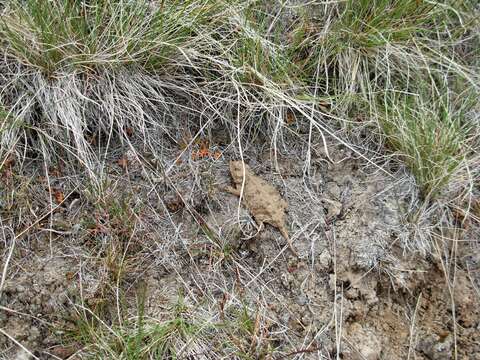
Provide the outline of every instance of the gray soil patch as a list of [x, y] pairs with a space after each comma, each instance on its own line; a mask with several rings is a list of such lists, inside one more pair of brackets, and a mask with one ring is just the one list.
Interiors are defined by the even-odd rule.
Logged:
[[[52, 172], [50, 182], [65, 195], [70, 194], [60, 208], [31, 228], [27, 235], [17, 240], [1, 296], [0, 326], [7, 335], [0, 338], [3, 359], [30, 358], [12, 338], [39, 358], [86, 358], [92, 348], [66, 336], [79, 325], [75, 320], [84, 312], [101, 313], [112, 324], [118, 321], [118, 309], [135, 317], [140, 289], [145, 289], [145, 315], [161, 322], [170, 317], [172, 306], [182, 299], [193, 322], [202, 324], [201, 335], [173, 341], [180, 358], [233, 358], [241, 356], [231, 348], [241, 349], [252, 358], [291, 359], [403, 359], [480, 359], [479, 331], [480, 309], [478, 287], [479, 259], [471, 253], [478, 245], [474, 228], [468, 229], [471, 241], [456, 244], [437, 242], [447, 254], [425, 256], [405, 249], [413, 231], [407, 220], [407, 210], [411, 208], [414, 188], [409, 177], [400, 170], [392, 177], [358, 159], [351, 150], [331, 146], [332, 164], [319, 147], [313, 148], [309, 173], [304, 174], [305, 157], [279, 154], [274, 162], [271, 153], [248, 148], [244, 154], [254, 172], [276, 186], [288, 203], [288, 228], [301, 258], [293, 257], [279, 231], [269, 226], [259, 234], [250, 213], [238, 205], [238, 198], [221, 190], [229, 182], [228, 159], [239, 157], [226, 151], [220, 159], [207, 158], [193, 161], [187, 153], [166, 177], [159, 169], [169, 169], [178, 153], [163, 154], [163, 163], [150, 162], [150, 172], [141, 169], [131, 157], [127, 165], [111, 160], [109, 185], [103, 197], [108, 206], [101, 207], [84, 180], [68, 178]], [[13, 241], [9, 228], [17, 233], [50, 210], [48, 187], [44, 177], [34, 175], [23, 196], [35, 194], [36, 198], [26, 201], [25, 219], [12, 217], [14, 213], [7, 203], [3, 204], [2, 269]], [[234, 323], [243, 308], [250, 315], [254, 326], [244, 345], [245, 335], [224, 324]], [[118, 257], [126, 270], [118, 276]], [[449, 257], [453, 250], [457, 254], [456, 263]], [[14, 180], [3, 187], [7, 192]], [[118, 158], [129, 155], [120, 151]]]

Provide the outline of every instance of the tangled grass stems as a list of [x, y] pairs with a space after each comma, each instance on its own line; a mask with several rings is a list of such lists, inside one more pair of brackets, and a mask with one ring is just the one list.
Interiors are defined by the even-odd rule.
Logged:
[[293, 43], [297, 55], [296, 60], [311, 80], [320, 61], [324, 79], [322, 85], [326, 92], [333, 94], [336, 98], [336, 109], [346, 114], [364, 100], [370, 103], [372, 93], [381, 92], [393, 84], [397, 88], [408, 88], [411, 83], [422, 82], [436, 74], [441, 77], [448, 71], [468, 79], [473, 86], [478, 86], [478, 75], [472, 67], [464, 66], [460, 57], [451, 51], [454, 43], [464, 36], [468, 29], [461, 19], [465, 14], [461, 14], [453, 7], [434, 2], [410, 0], [406, 1], [392, 1], [388, 0], [372, 1], [352, 1], [321, 6], [318, 2], [319, 12], [305, 12], [302, 19], [292, 33]]
[[466, 119], [466, 111], [470, 107], [471, 101], [452, 99], [452, 95], [445, 92], [442, 96], [433, 99], [411, 94], [386, 94], [383, 105], [384, 115], [379, 122], [386, 136], [388, 145], [402, 156], [403, 161], [413, 174], [425, 199], [431, 200], [438, 196], [449, 183], [452, 177], [474, 151], [472, 140], [476, 137], [474, 124]]
[[[132, 147], [126, 129], [133, 129], [143, 143], [154, 150], [163, 134], [176, 142], [181, 117], [188, 113], [188, 125], [198, 132], [220, 122], [233, 136], [248, 142], [252, 134], [265, 133], [275, 148], [285, 125], [286, 110], [297, 115], [314, 131], [327, 134], [356, 151], [356, 145], [332, 130], [339, 127], [355, 133], [358, 115], [367, 120], [367, 128], [380, 130], [381, 135], [371, 137], [381, 147], [382, 138], [386, 138], [388, 151], [397, 152], [414, 176], [426, 200], [438, 197], [475, 153], [475, 129], [465, 116], [471, 103], [453, 104], [451, 98], [461, 99], [464, 93], [478, 94], [480, 81], [474, 45], [479, 24], [472, 20], [479, 10], [465, 1], [462, 6], [428, 1], [354, 0], [338, 3], [313, 2], [300, 6], [285, 3], [277, 8], [261, 1], [227, 2], [216, 0], [162, 1], [158, 2], [109, 0], [73, 1], [13, 0], [2, 11], [0, 52], [0, 98], [9, 116], [3, 119], [22, 119], [21, 123], [3, 120], [0, 141], [3, 153], [16, 151], [19, 155], [38, 147], [46, 160], [54, 156], [60, 144], [95, 177], [102, 172], [102, 159], [113, 142], [120, 140]], [[459, 46], [469, 55], [462, 59]], [[420, 86], [426, 94], [417, 96]]]
[[[158, 116], [169, 117], [173, 120], [172, 107], [187, 97], [192, 97], [191, 84], [184, 81], [180, 84], [175, 79], [180, 74], [189, 77], [185, 72], [195, 68], [194, 59], [187, 58], [188, 48], [204, 46], [202, 30], [207, 21], [212, 27], [212, 20], [222, 9], [219, 2], [207, 0], [179, 1], [166, 1], [153, 8], [148, 1], [97, 1], [88, 2], [61, 0], [51, 2], [28, 0], [27, 2], [13, 1], [4, 9], [0, 29], [3, 60], [0, 66], [1, 98], [12, 115], [21, 115], [30, 130], [24, 140], [30, 149], [42, 148], [44, 157], [49, 159], [59, 145], [48, 139], [53, 138], [76, 150], [75, 157], [86, 166], [92, 177], [98, 172], [91, 139], [99, 130], [106, 139], [106, 148], [116, 136], [126, 141], [124, 132], [128, 124], [146, 139], [155, 132]], [[2, 148], [8, 148], [11, 137], [4, 133], [1, 139]], [[38, 146], [42, 132], [47, 135], [42, 147]]]
[[192, 39], [202, 24], [211, 20], [214, 6], [218, 7], [218, 3], [203, 0], [177, 1], [164, 1], [159, 6], [152, 8], [148, 1], [96, 0], [88, 2], [66, 0], [50, 1], [27, 0], [26, 2], [13, 0], [3, 16], [1, 31], [8, 51], [7, 55], [16, 61], [40, 70], [47, 78], [66, 71], [88, 72], [103, 67], [114, 68], [120, 66], [134, 65], [149, 69], [160, 69], [167, 64], [178, 48]]

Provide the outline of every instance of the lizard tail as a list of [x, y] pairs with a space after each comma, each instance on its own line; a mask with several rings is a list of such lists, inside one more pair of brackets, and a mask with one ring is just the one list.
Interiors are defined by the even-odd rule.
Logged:
[[286, 229], [282, 227], [282, 228], [279, 229], [282, 235], [287, 241], [289, 247], [293, 254], [298, 257], [299, 256], [296, 250], [294, 249], [292, 241]]

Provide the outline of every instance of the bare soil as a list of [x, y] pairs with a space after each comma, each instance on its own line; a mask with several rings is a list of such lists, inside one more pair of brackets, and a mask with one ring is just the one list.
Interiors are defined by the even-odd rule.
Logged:
[[229, 183], [228, 160], [239, 156], [231, 150], [220, 147], [224, 156], [193, 159], [188, 151], [176, 162], [179, 150], [162, 152], [162, 161], [149, 160], [147, 170], [141, 168], [132, 154], [120, 149], [108, 163], [109, 181], [100, 197], [95, 196], [94, 187], [83, 176], [71, 177], [65, 168], [51, 167], [46, 178], [43, 165], [29, 164], [29, 176], [20, 175], [19, 164], [3, 175], [1, 212], [3, 235], [1, 244], [3, 269], [16, 234], [28, 228], [15, 242], [0, 300], [1, 356], [5, 359], [27, 359], [31, 357], [14, 340], [42, 359], [87, 358], [91, 348], [77, 339], [73, 341], [67, 336], [74, 332], [83, 313], [100, 314], [109, 325], [119, 321], [118, 310], [136, 316], [140, 291], [145, 291], [145, 315], [159, 321], [169, 317], [169, 309], [182, 297], [193, 320], [210, 324], [214, 329], [190, 342], [177, 339], [178, 358], [210, 359], [240, 357], [238, 353], [224, 346], [221, 339], [232, 339], [235, 331], [221, 326], [243, 306], [249, 310], [255, 325], [249, 336], [235, 333], [240, 342], [236, 346], [252, 358], [291, 359], [480, 359], [480, 258], [478, 228], [471, 224], [443, 230], [443, 236], [433, 237], [431, 252], [415, 251], [415, 228], [407, 216], [416, 196], [411, 178], [400, 168], [390, 176], [343, 147], [329, 144], [331, 161], [320, 144], [311, 148], [309, 171], [305, 172], [305, 149], [298, 149], [298, 157], [279, 148], [276, 155], [258, 145], [246, 148], [243, 154], [255, 173], [275, 185], [289, 204], [288, 224], [299, 258], [292, 255], [278, 231], [270, 226], [258, 234], [248, 211], [238, 207], [238, 199], [221, 189]]

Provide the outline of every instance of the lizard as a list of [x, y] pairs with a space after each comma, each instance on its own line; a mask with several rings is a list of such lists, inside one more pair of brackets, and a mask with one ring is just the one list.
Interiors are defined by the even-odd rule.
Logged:
[[230, 193], [239, 197], [242, 196], [242, 201], [253, 216], [260, 230], [263, 229], [265, 223], [277, 228], [286, 240], [291, 251], [297, 256], [299, 255], [294, 248], [291, 240], [289, 236], [285, 222], [285, 214], [288, 204], [281, 196], [279, 192], [276, 188], [260, 177], [255, 175], [249, 166], [241, 161], [232, 161], [228, 164], [235, 187], [227, 186], [225, 190]]

